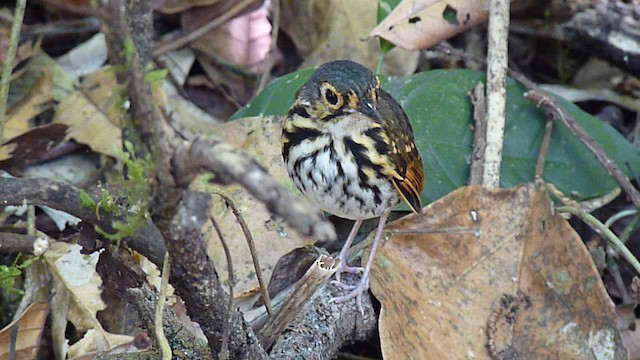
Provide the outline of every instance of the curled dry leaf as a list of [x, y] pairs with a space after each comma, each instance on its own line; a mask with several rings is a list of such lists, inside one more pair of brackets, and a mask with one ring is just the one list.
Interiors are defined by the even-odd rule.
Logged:
[[[221, 58], [226, 62], [250, 71], [261, 71], [260, 66], [267, 58], [271, 45], [271, 33], [272, 27], [268, 17], [268, 6], [269, 2], [265, 2], [262, 6], [234, 18], [229, 21], [216, 30], [208, 33], [191, 44], [194, 49], [215, 59]], [[217, 12], [218, 6], [194, 9], [182, 15], [182, 25], [185, 31], [191, 31], [209, 21], [210, 18], [216, 18], [211, 14]]]
[[74, 356], [82, 355], [84, 351], [107, 350], [130, 341], [134, 338], [129, 336], [111, 334], [106, 331], [96, 317], [98, 311], [105, 310], [106, 306], [101, 297], [101, 289], [102, 281], [96, 270], [99, 253], [97, 252], [87, 256], [81, 254], [79, 245], [60, 242], [54, 242], [49, 251], [44, 254], [44, 258], [49, 270], [53, 276], [53, 283], [56, 290], [55, 297], [52, 301], [52, 314], [56, 315], [52, 329], [55, 342], [54, 347], [60, 355], [64, 355], [67, 349], [66, 345], [67, 341], [64, 336], [67, 320], [72, 322], [77, 331], [87, 331], [83, 339], [71, 346], [74, 351]]
[[453, 358], [489, 359], [491, 355], [498, 358], [509, 355], [522, 359], [558, 358], [565, 359], [582, 359], [591, 358], [624, 359], [626, 354], [616, 323], [615, 310], [584, 244], [566, 220], [553, 211], [551, 202], [543, 191], [537, 191], [533, 185], [525, 185], [511, 189], [488, 190], [481, 187], [462, 188], [431, 204], [419, 215], [404, 218], [389, 225], [390, 237], [377, 253], [372, 272], [371, 287], [374, 294], [381, 302], [380, 334], [383, 355], [398, 358], [432, 359]]
[[[222, 193], [231, 199], [242, 214], [253, 237], [264, 278], [268, 283], [275, 265], [282, 256], [294, 249], [306, 245], [305, 240], [301, 237], [281, 219], [272, 216], [263, 204], [253, 198], [241, 187], [236, 185], [224, 186], [208, 184], [207, 177], [199, 177], [192, 184], [193, 188], [213, 193]], [[215, 133], [224, 134], [226, 140], [236, 147], [241, 148], [256, 158], [270, 173], [275, 179], [282, 179], [284, 185], [291, 189], [295, 188], [288, 176], [282, 162], [280, 146], [281, 126], [278, 118], [270, 117], [268, 118], [248, 118], [232, 122], [217, 128]], [[232, 211], [219, 196], [214, 196], [211, 214], [219, 224], [226, 241], [231, 251], [236, 281], [234, 291], [237, 297], [245, 299], [259, 293], [259, 287], [246, 239]], [[208, 247], [209, 256], [214, 263], [222, 283], [226, 285], [228, 278], [226, 258], [219, 239], [211, 223], [207, 222], [203, 231]]]
[[31, 304], [17, 320], [7, 325], [4, 329], [0, 330], [0, 360], [6, 360], [10, 359], [10, 355], [9, 351], [11, 342], [11, 332], [14, 327], [18, 327], [15, 349], [15, 358], [25, 360], [36, 359], [41, 340], [41, 336], [43, 331], [49, 307], [47, 303], [43, 301], [39, 301]]
[[369, 36], [379, 36], [400, 47], [411, 50], [426, 49], [439, 43], [466, 29], [484, 22], [488, 18], [489, 0], [483, 0], [476, 1], [470, 0], [403, 0], [387, 17], [370, 32]]

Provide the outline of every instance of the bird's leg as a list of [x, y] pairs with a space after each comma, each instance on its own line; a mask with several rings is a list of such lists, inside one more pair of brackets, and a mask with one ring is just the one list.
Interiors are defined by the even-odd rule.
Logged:
[[373, 261], [387, 218], [391, 211], [391, 209], [385, 211], [380, 218], [370, 255], [368, 260], [362, 277], [357, 285], [349, 287], [350, 292], [343, 296], [332, 298], [331, 302], [341, 303], [351, 299], [356, 298], [358, 308], [363, 315], [364, 313], [361, 303], [361, 298], [362, 292], [367, 290], [369, 287], [369, 275]]
[[339, 284], [338, 286], [348, 286], [341, 282], [341, 273], [345, 272], [349, 273], [356, 274], [363, 272], [365, 268], [359, 267], [352, 267], [348, 266], [348, 262], [347, 255], [350, 247], [357, 234], [357, 233], [363, 222], [363, 220], [356, 220], [349, 234], [347, 239], [340, 252], [339, 257], [340, 261], [340, 265], [338, 269], [335, 274], [336, 280], [332, 283]]

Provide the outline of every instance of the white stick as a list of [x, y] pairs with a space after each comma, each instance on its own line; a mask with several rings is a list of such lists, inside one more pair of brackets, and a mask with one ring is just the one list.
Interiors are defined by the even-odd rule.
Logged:
[[509, 10], [509, 0], [491, 0], [490, 4], [488, 57], [487, 76], [487, 143], [485, 153], [485, 162], [482, 182], [484, 186], [495, 188], [499, 187], [500, 181], [500, 173], [505, 123], [506, 91], [506, 73], [508, 62], [507, 50], [508, 46]]

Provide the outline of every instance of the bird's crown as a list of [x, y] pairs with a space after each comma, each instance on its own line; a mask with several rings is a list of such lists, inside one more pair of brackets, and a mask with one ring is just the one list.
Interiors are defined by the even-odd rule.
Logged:
[[321, 120], [328, 120], [344, 114], [357, 111], [375, 119], [380, 118], [376, 109], [378, 99], [380, 82], [378, 78], [367, 68], [355, 62], [347, 60], [338, 60], [323, 64], [317, 68], [308, 81], [298, 92], [291, 111], [303, 109], [313, 118]]

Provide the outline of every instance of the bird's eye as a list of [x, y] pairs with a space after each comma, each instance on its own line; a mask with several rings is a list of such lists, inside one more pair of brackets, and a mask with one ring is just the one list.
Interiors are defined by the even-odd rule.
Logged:
[[334, 93], [331, 89], [327, 88], [326, 90], [325, 88], [324, 96], [327, 102], [332, 105], [337, 105], [339, 101], [338, 97], [335, 92]]

